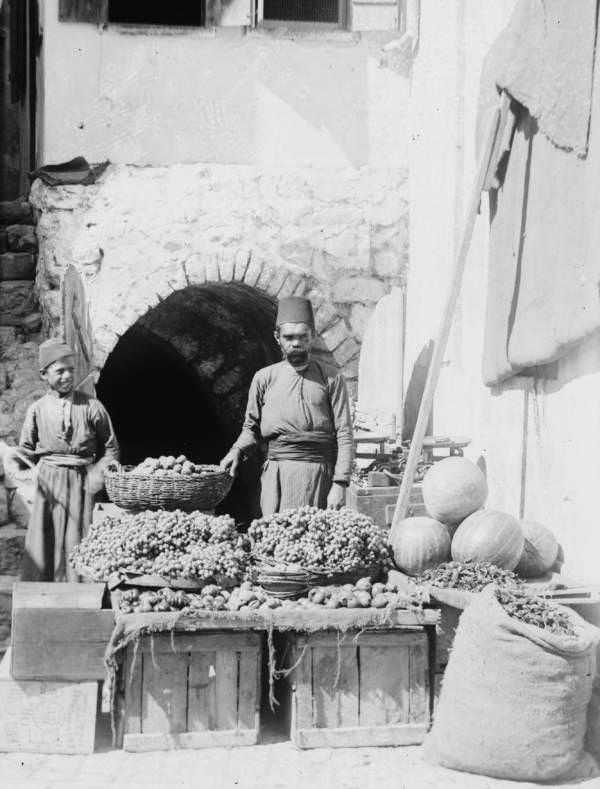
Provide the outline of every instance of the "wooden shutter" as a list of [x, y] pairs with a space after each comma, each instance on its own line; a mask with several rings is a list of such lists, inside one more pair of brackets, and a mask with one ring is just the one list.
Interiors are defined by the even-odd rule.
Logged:
[[96, 24], [102, 24], [107, 22], [108, 16], [108, 0], [59, 0], [59, 21], [78, 22], [84, 22]]
[[354, 31], [398, 31], [400, 26], [400, 0], [350, 0], [350, 28]]
[[254, 23], [254, 0], [206, 0], [206, 26], [224, 26], [251, 27]]
[[92, 337], [87, 304], [83, 285], [80, 275], [72, 265], [68, 266], [62, 281], [62, 319], [64, 340], [75, 350], [75, 388], [89, 395], [95, 395], [94, 376], [94, 367], [92, 349]]

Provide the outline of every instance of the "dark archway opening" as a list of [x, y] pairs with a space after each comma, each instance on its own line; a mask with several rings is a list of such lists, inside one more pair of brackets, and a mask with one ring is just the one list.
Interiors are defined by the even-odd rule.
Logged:
[[[280, 353], [273, 337], [275, 301], [256, 290], [236, 283], [189, 287], [175, 293], [151, 310], [122, 336], [104, 365], [97, 387], [98, 395], [109, 411], [120, 443], [122, 462], [136, 464], [148, 456], [182, 453], [196, 462], [216, 463], [224, 456], [241, 430], [249, 385], [256, 369], [280, 360]], [[245, 523], [256, 515], [258, 484], [262, 459], [259, 454], [243, 465], [230, 493], [216, 511], [230, 513], [238, 522]]]

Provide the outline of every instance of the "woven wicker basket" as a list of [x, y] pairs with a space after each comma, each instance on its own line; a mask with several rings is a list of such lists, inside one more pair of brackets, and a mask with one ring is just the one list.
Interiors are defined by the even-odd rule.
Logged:
[[202, 510], [212, 510], [227, 494], [231, 487], [233, 480], [228, 471], [224, 471], [215, 466], [206, 466], [206, 474], [177, 475], [167, 476], [134, 474], [131, 466], [112, 466], [105, 471], [105, 484], [109, 499], [120, 507], [131, 509]]
[[257, 563], [256, 567], [257, 573], [256, 582], [264, 588], [272, 596], [283, 598], [289, 598], [300, 597], [306, 594], [311, 587], [318, 586], [353, 584], [362, 578], [368, 577], [374, 582], [381, 577], [381, 566], [375, 565], [358, 567], [352, 571], [344, 571], [329, 569], [315, 569], [277, 563], [263, 557], [256, 557]]

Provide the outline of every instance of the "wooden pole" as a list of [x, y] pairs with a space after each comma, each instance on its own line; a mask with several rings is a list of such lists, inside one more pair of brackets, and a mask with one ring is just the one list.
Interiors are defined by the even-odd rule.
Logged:
[[450, 288], [448, 293], [430, 363], [413, 436], [392, 521], [393, 527], [406, 517], [414, 476], [420, 456], [442, 363], [448, 340], [461, 287], [464, 270], [482, 194], [494, 156], [497, 152], [499, 139], [502, 133], [502, 125], [508, 114], [508, 97], [503, 93], [502, 105], [495, 112], [490, 121], [482, 149], [471, 198], [455, 262]]

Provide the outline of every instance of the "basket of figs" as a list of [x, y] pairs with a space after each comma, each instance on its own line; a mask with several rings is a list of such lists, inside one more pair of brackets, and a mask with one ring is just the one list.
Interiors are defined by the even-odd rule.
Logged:
[[205, 510], [212, 510], [227, 494], [231, 487], [233, 480], [228, 471], [222, 470], [219, 466], [210, 464], [197, 464], [190, 461], [183, 455], [176, 457], [172, 455], [155, 458], [147, 458], [136, 466], [122, 466], [118, 464], [111, 464], [105, 471], [105, 484], [108, 497], [115, 504], [126, 509]]

